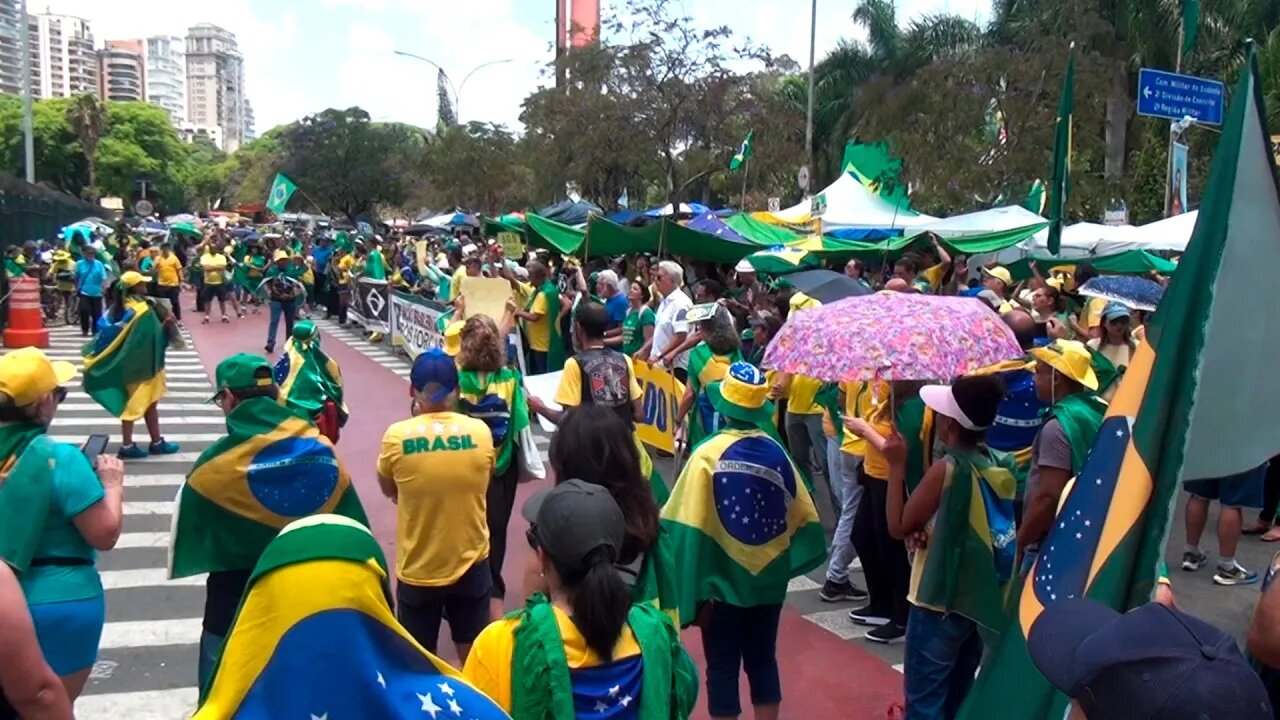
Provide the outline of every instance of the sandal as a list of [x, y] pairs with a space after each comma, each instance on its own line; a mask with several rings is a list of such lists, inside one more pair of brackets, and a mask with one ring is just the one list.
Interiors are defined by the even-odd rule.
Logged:
[[1261, 536], [1260, 541], [1268, 543], [1280, 541], [1280, 527], [1273, 527], [1273, 528]]
[[1260, 535], [1268, 532], [1274, 527], [1270, 524], [1259, 520], [1257, 520], [1252, 523], [1242, 528], [1242, 535]]

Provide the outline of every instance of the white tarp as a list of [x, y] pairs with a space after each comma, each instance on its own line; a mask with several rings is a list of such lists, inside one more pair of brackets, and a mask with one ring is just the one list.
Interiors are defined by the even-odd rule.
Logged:
[[[1064, 257], [1107, 256], [1133, 250], [1185, 252], [1198, 216], [1198, 210], [1139, 226], [1124, 225], [1112, 226], [1091, 223], [1078, 223], [1064, 228], [1060, 255]], [[1047, 253], [1047, 241], [1048, 233], [1047, 229], [1030, 239], [1024, 248], [1030, 254], [1042, 255]]]
[[924, 232], [931, 232], [945, 238], [956, 238], [1022, 228], [1046, 222], [1045, 218], [1021, 206], [1011, 206], [991, 209], [954, 216], [913, 227], [907, 234], [912, 235]]
[[[847, 173], [843, 173], [836, 181], [820, 193], [825, 196], [826, 208], [821, 217], [823, 231], [844, 228], [864, 229], [892, 229], [914, 227], [936, 221], [937, 218], [897, 208], [874, 193], [859, 181]], [[811, 199], [807, 198], [798, 204], [771, 215], [781, 222], [793, 225], [802, 225], [811, 222]]]

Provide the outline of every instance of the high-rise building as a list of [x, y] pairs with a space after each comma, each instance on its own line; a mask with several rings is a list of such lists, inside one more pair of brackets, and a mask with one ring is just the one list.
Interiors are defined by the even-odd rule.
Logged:
[[164, 109], [175, 127], [179, 127], [188, 120], [185, 38], [173, 36], [153, 36], [145, 40], [145, 100]]
[[29, 28], [32, 32], [33, 60], [38, 60], [38, 64], [32, 63], [38, 77], [37, 95], [42, 98], [67, 97], [84, 93], [99, 93], [99, 63], [90, 26], [86, 20], [72, 16], [45, 13], [32, 16]]
[[243, 141], [247, 143], [257, 138], [256, 129], [256, 123], [251, 103], [246, 96], [245, 101], [243, 119], [244, 130], [243, 137]]
[[244, 141], [245, 99], [243, 62], [234, 34], [220, 27], [205, 22], [189, 28], [186, 40], [186, 56], [188, 99], [188, 120], [195, 126], [217, 126], [221, 128], [222, 150], [233, 153]]
[[0, 93], [16, 94], [21, 92], [22, 78], [22, 65], [21, 48], [23, 27], [21, 19], [20, 0], [0, 0]]
[[146, 67], [145, 52], [146, 44], [141, 40], [107, 40], [99, 53], [100, 66], [99, 77], [99, 94], [104, 100], [121, 101], [142, 101], [145, 97], [145, 71]]

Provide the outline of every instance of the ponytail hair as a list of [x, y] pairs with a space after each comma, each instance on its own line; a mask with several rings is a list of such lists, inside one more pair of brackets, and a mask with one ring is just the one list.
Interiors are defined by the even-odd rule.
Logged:
[[590, 649], [605, 662], [613, 660], [613, 651], [626, 623], [631, 604], [631, 592], [614, 567], [614, 552], [605, 546], [592, 551], [586, 558], [588, 569], [581, 575], [566, 575], [559, 566], [555, 568], [571, 595], [571, 605], [573, 621]]
[[14, 398], [10, 395], [6, 393], [0, 392], [0, 422], [29, 422], [33, 420], [35, 416], [36, 404], [21, 406], [17, 405]]

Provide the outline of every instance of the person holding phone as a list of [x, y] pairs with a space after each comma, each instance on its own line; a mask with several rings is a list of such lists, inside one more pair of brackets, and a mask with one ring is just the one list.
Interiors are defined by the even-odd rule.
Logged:
[[107, 454], [88, 459], [77, 446], [53, 441], [46, 432], [67, 392], [64, 384], [76, 374], [73, 364], [49, 360], [38, 348], [23, 348], [0, 357], [0, 478], [0, 527], [6, 528], [0, 539], [0, 558], [17, 572], [44, 658], [61, 681], [72, 703], [81, 692], [96, 658], [105, 618], [104, 591], [95, 565], [96, 551], [112, 550], [120, 536], [123, 516], [123, 462]]

